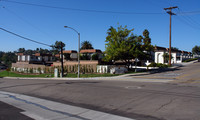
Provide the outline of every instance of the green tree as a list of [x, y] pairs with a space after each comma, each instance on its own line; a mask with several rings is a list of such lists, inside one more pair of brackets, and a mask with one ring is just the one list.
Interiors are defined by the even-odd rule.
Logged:
[[81, 55], [80, 54], [80, 59], [83, 60], [90, 60], [89, 57], [90, 56], [86, 53], [85, 53]]
[[16, 62], [17, 60], [17, 56], [14, 54], [16, 53], [8, 52], [4, 54], [3, 55], [1, 59], [4, 63], [6, 66], [11, 67], [11, 64]]
[[109, 28], [107, 33], [108, 35], [106, 38], [106, 48], [105, 52], [106, 56], [104, 58], [105, 61], [109, 61], [114, 60], [114, 61], [119, 60], [126, 62], [124, 63], [129, 63], [130, 61], [131, 60], [137, 58], [140, 60], [146, 60], [150, 58], [151, 56], [150, 52], [154, 50], [154, 48], [151, 44], [151, 39], [149, 36], [149, 31], [145, 29], [143, 33], [143, 36], [137, 36], [132, 33], [133, 29], [128, 30], [126, 25], [125, 27], [120, 26], [116, 29], [112, 27]]
[[[40, 48], [38, 52], [42, 54], [47, 54], [51, 52], [47, 49], [44, 49]], [[37, 50], [37, 49], [36, 48], [36, 50]]]
[[1, 60], [1, 59], [5, 53], [2, 51], [0, 51], [0, 62]]
[[92, 55], [92, 60], [98, 60], [99, 58], [98, 53], [97, 55], [96, 53]]
[[197, 45], [192, 48], [192, 53], [198, 55], [200, 55], [200, 46], [197, 46]]
[[179, 48], [175, 47], [171, 47], [171, 49], [175, 50], [179, 50]]
[[146, 30], [143, 32], [143, 36], [145, 37], [139, 36], [137, 36], [132, 33], [133, 29], [129, 30], [126, 25], [125, 27], [120, 26], [116, 29], [112, 27], [111, 26], [107, 33], [108, 35], [106, 38], [106, 49], [105, 53], [106, 55], [104, 59], [105, 60], [107, 61], [116, 60], [114, 61], [119, 60], [126, 62], [124, 63], [129, 63], [131, 59], [137, 58], [140, 60], [148, 59], [147, 58], [148, 52], [152, 51], [153, 50], [153, 46], [151, 44], [151, 39], [149, 38], [149, 34], [148, 30]]
[[66, 60], [71, 60], [70, 54], [69, 53], [65, 53], [63, 54]]
[[83, 49], [94, 49], [92, 45], [89, 41], [83, 41], [81, 44], [81, 49], [80, 47], [81, 51]]
[[[164, 61], [164, 63], [168, 63], [169, 61], [169, 54], [168, 53], [164, 53], [163, 55]], [[173, 59], [172, 55], [171, 54], [171, 59]]]
[[133, 59], [140, 56], [142, 53], [140, 40], [137, 38], [140, 38], [136, 36], [132, 33], [133, 29], [129, 30], [126, 25], [125, 27], [120, 26], [116, 29], [112, 27], [109, 28], [107, 33], [108, 35], [106, 38], [106, 48], [105, 52], [106, 56], [104, 58], [105, 61], [108, 61], [115, 60], [113, 61], [120, 60], [126, 63], [129, 63], [131, 59]]
[[149, 32], [146, 28], [143, 32], [143, 36], [144, 37], [140, 36], [139, 37], [140, 42], [142, 42], [142, 48], [144, 52], [142, 58], [143, 56], [142, 60], [144, 60], [153, 59], [151, 57], [151, 55], [152, 57], [151, 52], [155, 50], [154, 49], [153, 45], [151, 45], [151, 38], [149, 36], [150, 33]]
[[24, 53], [30, 55], [34, 54], [35, 52], [33, 50], [29, 49], [27, 51], [26, 49]]
[[19, 48], [18, 51], [20, 53], [24, 53], [26, 51], [25, 48]]
[[[62, 47], [64, 51], [65, 44], [61, 41], [56, 41], [54, 45], [50, 46], [52, 47], [52, 50], [50, 51], [53, 55], [54, 53], [54, 55], [59, 53], [61, 48]], [[61, 44], [62, 42], [62, 45]]]

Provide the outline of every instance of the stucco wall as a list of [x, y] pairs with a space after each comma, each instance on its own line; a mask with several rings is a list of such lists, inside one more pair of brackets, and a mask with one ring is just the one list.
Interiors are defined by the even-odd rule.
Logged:
[[[80, 60], [80, 64], [83, 65], [96, 65], [100, 63], [96, 60]], [[78, 65], [78, 61], [65, 61], [63, 64], [64, 65]], [[53, 62], [53, 66], [60, 66], [61, 64], [60, 62]]]
[[164, 60], [163, 56], [164, 52], [155, 52], [155, 63], [162, 63], [163, 65], [164, 61]]
[[[97, 72], [97, 68], [96, 70], [98, 64], [100, 63], [96, 60], [90, 60], [92, 61], [88, 60], [81, 60], [80, 63], [80, 71], [83, 69], [87, 68], [92, 69], [93, 69], [93, 72]], [[66, 61], [63, 63], [64, 67], [67, 67], [69, 71], [69, 68], [73, 68], [73, 66], [76, 70], [77, 69], [78, 63], [78, 61]], [[57, 67], [55, 66], [61, 66], [61, 63], [59, 62], [53, 62], [53, 66]]]

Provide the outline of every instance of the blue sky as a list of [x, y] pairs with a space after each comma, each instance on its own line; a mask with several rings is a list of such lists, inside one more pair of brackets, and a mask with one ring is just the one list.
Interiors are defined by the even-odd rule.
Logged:
[[[116, 28], [119, 25], [126, 26], [130, 29], [134, 28], [133, 34], [141, 36], [144, 29], [148, 29], [152, 40], [152, 45], [167, 47], [169, 46], [169, 15], [162, 9], [171, 6], [177, 6], [180, 8], [172, 11], [178, 15], [172, 17], [172, 46], [189, 52], [196, 45], [200, 45], [200, 40], [199, 36], [200, 30], [200, 0], [2, 0], [0, 3], [0, 27], [16, 33], [25, 37], [41, 42], [52, 45], [57, 41], [63, 41], [66, 45], [66, 50], [77, 50], [78, 46], [78, 34], [71, 30], [63, 27], [64, 26], [70, 26], [80, 32], [82, 41], [88, 40], [92, 43], [94, 48], [97, 49], [105, 50], [105, 41], [107, 34], [107, 30], [112, 26]], [[0, 51], [13, 51], [23, 47], [27, 49], [45, 48], [50, 49], [49, 47], [27, 41], [0, 30]], [[120, 12], [143, 13], [160, 13], [158, 14], [129, 14], [109, 13], [93, 12], [77, 11], [66, 9], [55, 9], [14, 3], [12, 1], [58, 7], [71, 8], [85, 10], [107, 11]]]

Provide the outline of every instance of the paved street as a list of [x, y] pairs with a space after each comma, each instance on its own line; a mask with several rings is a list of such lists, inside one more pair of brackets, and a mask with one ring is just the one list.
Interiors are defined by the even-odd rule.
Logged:
[[[125, 79], [123, 80], [116, 80], [112, 78], [111, 80], [91, 80], [93, 79], [85, 80], [57, 80], [49, 79], [51, 80], [39, 79], [16, 79], [0, 78], [0, 91], [4, 91], [32, 96], [45, 99], [54, 101], [66, 104], [80, 107], [104, 112], [126, 117], [131, 118], [138, 120], [200, 120], [200, 83], [200, 63], [195, 63], [185, 67], [177, 68], [177, 70], [160, 73], [141, 75], [127, 75], [123, 77], [116, 77], [116, 79]], [[137, 82], [141, 80], [143, 82]], [[160, 81], [153, 81], [158, 80]]]
[[20, 113], [24, 111], [20, 109], [12, 106], [8, 104], [1, 102], [0, 103], [0, 120], [34, 120], [22, 114], [23, 113]]

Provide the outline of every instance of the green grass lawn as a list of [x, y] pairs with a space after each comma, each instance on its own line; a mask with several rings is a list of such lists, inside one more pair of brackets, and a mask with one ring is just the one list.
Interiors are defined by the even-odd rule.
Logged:
[[[0, 77], [40, 77], [44, 78], [48, 75], [51, 75], [53, 78], [53, 74], [36, 74], [38, 75], [23, 74], [17, 73], [5, 71], [1, 71], [0, 73]], [[118, 76], [118, 74], [111, 74], [107, 73], [103, 74], [98, 74], [95, 73], [91, 74], [80, 74], [81, 79], [82, 78], [93, 77], [107, 77]], [[77, 76], [77, 74], [72, 73], [68, 73], [66, 77], [69, 78], [76, 78]]]
[[46, 77], [48, 75], [54, 76], [50, 74], [40, 74], [34, 75], [22, 74], [11, 72], [5, 71], [1, 71], [0, 73], [0, 77]]
[[[94, 73], [92, 74], [80, 74], [81, 79], [82, 78], [95, 77], [108, 77], [117, 76], [120, 74], [108, 74], [110, 73], [100, 74]], [[68, 73], [66, 77], [75, 78], [77, 77], [77, 74], [69, 73]]]

